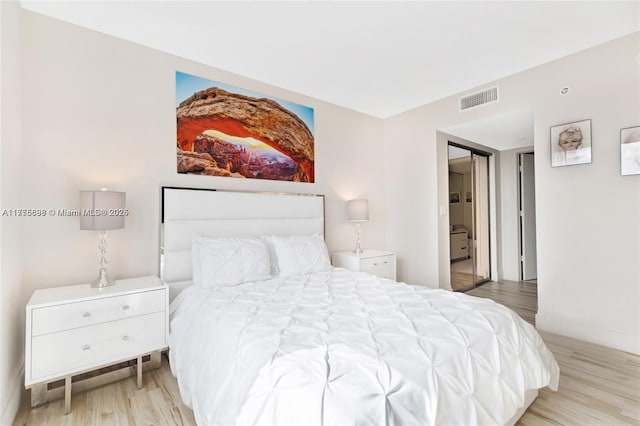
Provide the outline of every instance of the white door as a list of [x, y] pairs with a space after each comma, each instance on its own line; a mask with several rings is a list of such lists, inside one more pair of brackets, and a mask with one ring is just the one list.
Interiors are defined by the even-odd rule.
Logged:
[[534, 153], [524, 153], [519, 155], [520, 187], [520, 232], [521, 236], [520, 241], [521, 245], [520, 249], [521, 253], [521, 279], [526, 280], [537, 279], [536, 233], [535, 202], [535, 186]]

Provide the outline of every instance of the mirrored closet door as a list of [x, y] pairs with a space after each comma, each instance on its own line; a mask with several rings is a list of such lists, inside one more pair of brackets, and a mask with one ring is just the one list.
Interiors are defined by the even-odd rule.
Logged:
[[465, 291], [490, 280], [489, 185], [489, 154], [456, 144], [449, 143], [449, 204], [451, 279], [451, 286], [454, 291]]

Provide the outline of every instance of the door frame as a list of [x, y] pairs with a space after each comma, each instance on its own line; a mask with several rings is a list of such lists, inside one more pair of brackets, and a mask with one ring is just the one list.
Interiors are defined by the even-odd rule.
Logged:
[[[493, 231], [492, 223], [495, 219], [495, 212], [493, 208], [495, 193], [495, 182], [492, 174], [495, 173], [495, 158], [493, 153], [448, 140], [447, 147], [451, 146], [469, 151], [472, 165], [472, 200], [475, 200], [476, 195], [474, 189], [473, 156], [481, 156], [487, 158], [487, 213], [488, 239], [489, 273], [488, 277], [481, 281], [475, 282], [475, 258], [473, 254], [475, 251], [475, 229], [472, 230], [474, 237], [474, 247], [469, 247], [473, 268], [474, 284], [470, 289], [493, 280], [496, 262], [493, 243], [495, 235]], [[472, 202], [472, 212], [473, 222], [475, 222], [475, 202]], [[451, 275], [448, 282], [451, 288]], [[447, 168], [449, 158], [447, 154]], [[449, 256], [449, 264], [451, 260]]]
[[[522, 212], [523, 208], [522, 179], [523, 178], [522, 167], [522, 157], [525, 155], [533, 155], [535, 166], [535, 153], [532, 149], [531, 151], [525, 151], [517, 153], [517, 192], [518, 208], [517, 212], [518, 232], [518, 261], [519, 277], [520, 281], [524, 281], [524, 251], [524, 240], [523, 235], [524, 231], [523, 216]], [[535, 171], [534, 173], [533, 179], [534, 191], [534, 198], [535, 196]], [[537, 279], [537, 258], [536, 261], [536, 277], [528, 279], [530, 280]], [[537, 219], [535, 213], [535, 206], [534, 209], [534, 223]], [[533, 237], [538, 237], [535, 232]], [[537, 240], [536, 242], [536, 248], [537, 246]]]

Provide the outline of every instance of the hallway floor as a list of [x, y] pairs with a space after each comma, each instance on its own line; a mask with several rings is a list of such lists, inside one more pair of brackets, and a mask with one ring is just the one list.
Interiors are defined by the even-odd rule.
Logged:
[[[473, 259], [471, 258], [455, 261], [451, 265], [451, 282], [452, 290], [457, 291], [466, 291], [472, 288], [474, 283], [473, 276]], [[480, 278], [476, 277], [476, 281], [482, 280]]]
[[537, 284], [534, 282], [525, 282], [504, 281], [500, 282], [489, 282], [481, 285], [466, 292], [467, 294], [479, 297], [489, 298], [508, 307], [516, 312], [525, 320], [535, 326], [535, 315], [537, 312]]

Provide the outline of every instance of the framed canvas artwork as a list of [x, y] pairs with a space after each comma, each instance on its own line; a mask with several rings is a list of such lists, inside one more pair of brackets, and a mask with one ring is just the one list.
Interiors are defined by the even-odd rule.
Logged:
[[276, 180], [314, 183], [315, 178], [314, 167], [314, 112], [312, 108], [181, 72], [176, 72], [177, 173], [240, 178]]

